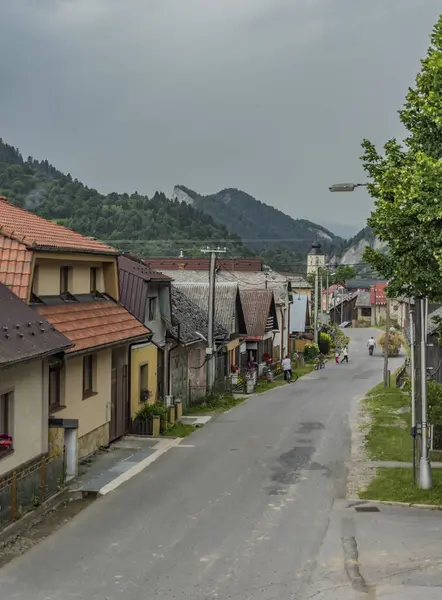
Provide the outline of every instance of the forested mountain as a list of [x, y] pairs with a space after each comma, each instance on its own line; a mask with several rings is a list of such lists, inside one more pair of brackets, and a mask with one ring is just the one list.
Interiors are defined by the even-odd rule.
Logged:
[[258, 251], [269, 250], [282, 247], [293, 253], [300, 254], [304, 257], [311, 247], [313, 240], [319, 239], [325, 252], [331, 252], [338, 253], [344, 246], [344, 240], [322, 226], [305, 219], [293, 219], [279, 210], [256, 199], [243, 191], [235, 189], [225, 189], [215, 194], [203, 196], [184, 186], [180, 185], [174, 188], [174, 196], [211, 216], [215, 222], [225, 226], [233, 233], [239, 235], [250, 248]]
[[6, 144], [0, 138], [0, 195], [6, 196], [11, 202], [80, 232], [85, 235], [96, 237], [120, 249], [134, 252], [144, 256], [177, 256], [182, 249], [186, 255], [196, 255], [204, 245], [221, 243], [226, 246], [232, 256], [250, 256], [254, 254], [241, 242], [239, 236], [232, 234], [223, 226], [214, 222], [210, 216], [185, 203], [169, 199], [162, 193], [156, 193], [152, 199], [138, 193], [101, 195], [97, 190], [87, 187], [69, 174], [63, 174], [45, 160], [40, 162], [30, 157], [25, 161], [18, 149]]
[[346, 248], [343, 241], [323, 227], [305, 220], [295, 220], [237, 190], [226, 190], [212, 196], [203, 197], [182, 186], [175, 188], [173, 200], [158, 192], [151, 198], [137, 193], [104, 195], [59, 171], [46, 160], [38, 161], [31, 157], [25, 160], [17, 149], [0, 140], [0, 195], [6, 196], [10, 201], [49, 219], [74, 229], [88, 236], [96, 237], [122, 250], [130, 251], [143, 256], [178, 256], [182, 250], [186, 256], [198, 256], [202, 246], [227, 246], [228, 256], [244, 257], [257, 255], [276, 270], [285, 270], [304, 275], [306, 268], [306, 255], [316, 237], [320, 239], [324, 249], [331, 256], [340, 257]]

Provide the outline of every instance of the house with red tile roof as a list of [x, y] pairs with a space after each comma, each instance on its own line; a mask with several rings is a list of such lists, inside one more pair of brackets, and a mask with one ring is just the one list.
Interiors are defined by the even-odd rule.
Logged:
[[48, 386], [49, 417], [63, 430], [77, 422], [78, 428], [77, 454], [80, 459], [125, 434], [128, 421], [128, 404], [130, 381], [128, 369], [131, 345], [151, 340], [151, 331], [119, 303], [119, 289], [117, 259], [119, 251], [104, 243], [90, 238], [27, 211], [8, 202], [6, 198], [0, 196], [0, 281], [37, 312], [71, 342], [72, 346], [65, 354], [61, 367], [51, 371]]
[[[23, 466], [38, 460], [48, 452], [48, 409], [47, 384], [51, 368], [61, 360], [64, 353], [72, 347], [72, 343], [30, 307], [23, 302], [4, 284], [0, 284], [0, 490], [2, 486], [1, 480], [14, 471], [20, 471]], [[7, 501], [6, 507], [0, 506], [0, 522], [2, 522], [1, 514], [4, 508], [9, 509]]]

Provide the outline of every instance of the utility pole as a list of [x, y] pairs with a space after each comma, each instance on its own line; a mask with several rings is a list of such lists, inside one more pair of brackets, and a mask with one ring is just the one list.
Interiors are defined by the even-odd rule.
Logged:
[[421, 356], [420, 375], [421, 397], [422, 417], [422, 422], [421, 427], [422, 431], [421, 438], [422, 442], [419, 479], [419, 487], [422, 489], [432, 489], [432, 478], [431, 467], [429, 458], [428, 437], [428, 424], [427, 420], [428, 416], [427, 387], [426, 356], [427, 319], [428, 299], [420, 299], [419, 304], [421, 323], [421, 329], [420, 352]]
[[316, 256], [315, 280], [314, 285], [314, 296], [315, 294], [314, 303], [314, 341], [317, 345], [318, 341], [318, 260]]
[[390, 299], [386, 295], [386, 310], [385, 331], [385, 335], [384, 358], [384, 386], [385, 388], [389, 387], [388, 358], [389, 342], [390, 330], [389, 332], [390, 324]]
[[416, 375], [415, 368], [415, 358], [414, 354], [415, 350], [415, 331], [414, 314], [411, 308], [409, 312], [410, 334], [410, 369], [411, 391], [411, 418], [412, 420], [411, 424], [412, 448], [413, 478], [413, 483], [416, 484], [416, 400], [415, 379]]
[[217, 254], [224, 253], [226, 252], [226, 248], [222, 249], [212, 249], [208, 248], [200, 250], [205, 254], [210, 254], [209, 279], [208, 317], [208, 332], [206, 353], [207, 357], [207, 376], [206, 387], [208, 392], [211, 391], [214, 385], [216, 377], [216, 365], [214, 358], [216, 351], [214, 333], [215, 301], [216, 289], [216, 262]]
[[323, 289], [323, 274], [321, 269], [321, 272], [319, 276], [319, 296], [320, 316], [321, 326], [323, 323], [323, 301], [322, 297]]
[[326, 289], [327, 287], [326, 294], [326, 307], [327, 321], [329, 324], [329, 269], [327, 266], [326, 275]]

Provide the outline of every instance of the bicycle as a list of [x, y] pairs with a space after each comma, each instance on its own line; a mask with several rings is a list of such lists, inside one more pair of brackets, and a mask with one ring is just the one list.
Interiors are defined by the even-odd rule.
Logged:
[[292, 370], [291, 375], [290, 375], [286, 378], [285, 373], [284, 375], [285, 381], [289, 384], [297, 381], [299, 376], [298, 375], [295, 371]]
[[320, 370], [325, 368], [325, 361], [317, 361], [314, 366], [314, 370]]

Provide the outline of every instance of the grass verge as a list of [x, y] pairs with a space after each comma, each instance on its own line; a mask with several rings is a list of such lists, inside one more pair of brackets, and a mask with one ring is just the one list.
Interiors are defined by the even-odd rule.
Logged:
[[183, 412], [184, 415], [198, 416], [199, 415], [212, 415], [224, 412], [242, 403], [247, 397], [246, 395], [239, 398], [229, 394], [221, 394], [213, 393], [208, 395], [197, 405], [186, 407]]
[[359, 494], [360, 498], [366, 499], [420, 504], [437, 505], [442, 505], [442, 471], [433, 469], [433, 488], [430, 490], [422, 490], [413, 484], [411, 469], [400, 468], [377, 469], [377, 474], [375, 478], [364, 491]]
[[179, 423], [177, 423], [167, 429], [167, 431], [160, 435], [167, 437], [177, 437], [184, 438], [188, 436], [195, 431], [196, 428], [192, 425]]
[[412, 458], [412, 439], [410, 435], [411, 417], [410, 412], [401, 412], [401, 409], [408, 408], [410, 403], [409, 395], [394, 386], [385, 389], [382, 383], [374, 387], [368, 394], [363, 403], [364, 411], [370, 416], [370, 420], [365, 437], [367, 454], [370, 459], [380, 461], [395, 461], [410, 462]]

